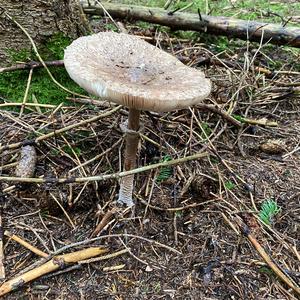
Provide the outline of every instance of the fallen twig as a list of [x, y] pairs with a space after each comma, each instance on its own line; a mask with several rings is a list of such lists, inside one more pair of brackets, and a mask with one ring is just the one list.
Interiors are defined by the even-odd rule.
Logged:
[[[20, 63], [12, 66], [0, 68], [0, 73], [9, 72], [17, 70], [23, 70], [39, 68], [44, 67], [44, 66], [41, 62], [31, 61], [30, 62], [24, 63]], [[44, 64], [47, 66], [64, 66], [64, 64], [63, 60], [57, 60], [55, 61], [44, 61]]]
[[46, 258], [50, 255], [40, 250], [26, 241], [24, 240], [20, 237], [14, 234], [13, 234], [7, 230], [4, 233], [4, 235], [8, 237], [21, 245], [39, 256]]
[[101, 240], [107, 238], [117, 238], [121, 237], [128, 238], [139, 239], [147, 242], [153, 245], [167, 249], [167, 250], [180, 255], [182, 254], [181, 252], [171, 247], [151, 239], [136, 235], [124, 233], [125, 234], [116, 234], [104, 235], [97, 237], [89, 239], [88, 239], [65, 246], [61, 248], [55, 253], [56, 255], [61, 253], [71, 248], [91, 243], [92, 242]]
[[1, 202], [0, 205], [0, 279], [5, 279], [5, 270], [3, 261], [4, 261], [3, 241], [3, 231], [2, 216], [3, 208], [2, 197], [3, 197], [1, 194], [0, 199], [1, 197], [0, 202]]
[[108, 111], [99, 115], [95, 116], [91, 118], [65, 127], [40, 136], [32, 140], [28, 140], [8, 145], [1, 146], [0, 148], [0, 152], [11, 149], [15, 149], [23, 146], [30, 145], [34, 144], [54, 136], [68, 131], [75, 128], [86, 125], [86, 124], [94, 122], [99, 120], [100, 119], [111, 115], [117, 111], [123, 106], [119, 105]]
[[118, 265], [106, 267], [103, 268], [103, 272], [107, 272], [120, 270], [124, 268], [125, 266], [125, 264], [120, 264], [122, 265]]
[[21, 117], [23, 113], [28, 97], [29, 90], [32, 78], [33, 70], [34, 69], [30, 69], [28, 78], [26, 88], [23, 99], [21, 109], [19, 115], [19, 117]]
[[101, 2], [103, 7], [95, 6], [83, 5], [83, 9], [86, 14], [93, 15], [105, 15], [104, 7], [111, 17], [139, 20], [158, 24], [181, 30], [193, 30], [218, 35], [222, 35], [239, 38], [244, 40], [268, 42], [279, 45], [286, 45], [296, 47], [300, 47], [300, 41], [299, 36], [300, 29], [297, 27], [286, 27], [279, 25], [246, 20], [236, 19], [228, 17], [204, 15], [200, 13], [196, 14], [178, 12], [171, 14], [164, 9], [152, 7], [146, 7], [116, 3]]
[[233, 124], [234, 125], [240, 127], [242, 126], [242, 123], [237, 120], [229, 114], [222, 109], [222, 108], [217, 105], [210, 104], [206, 104], [200, 103], [199, 105], [198, 103], [196, 107], [203, 110], [207, 110], [212, 112], [218, 114], [226, 120]]
[[54, 271], [60, 268], [64, 268], [66, 266], [71, 263], [75, 263], [79, 261], [83, 260], [100, 255], [107, 252], [108, 250], [104, 248], [97, 247], [94, 247], [55, 257], [46, 263], [36, 268], [6, 282], [0, 286], [0, 297], [12, 291], [16, 290], [20, 288], [25, 284], [46, 274]]
[[[25, 104], [13, 102], [5, 102], [7, 103], [2, 103], [0, 104], [0, 108], [5, 107], [17, 107], [21, 106], [28, 107], [41, 108], [45, 108], [54, 109], [58, 107], [57, 105], [46, 104], [36, 103], [25, 103]], [[75, 107], [69, 106], [62, 106], [61, 109], [72, 109]]]
[[270, 121], [265, 118], [256, 120], [257, 119], [246, 118], [242, 117], [243, 122], [246, 123], [253, 125], [258, 125], [272, 127], [277, 127], [278, 125], [278, 123], [274, 121]]
[[260, 255], [267, 264], [280, 279], [284, 282], [291, 288], [299, 295], [300, 295], [300, 289], [294, 281], [289, 277], [274, 263], [272, 259], [267, 253], [254, 236], [251, 232], [249, 228], [246, 224], [242, 224], [241, 222], [238, 222], [243, 233], [249, 240]]
[[[219, 115], [234, 125], [240, 127], [242, 126], [242, 123], [237, 120], [221, 108], [220, 106], [212, 104], [199, 103], [196, 107], [201, 110], [210, 111]], [[82, 98], [67, 98], [75, 102], [80, 103], [87, 104], [91, 104], [96, 106], [100, 106], [100, 107], [109, 105], [109, 103], [104, 101], [92, 99], [85, 98], [81, 99]]]
[[107, 254], [102, 256], [91, 258], [79, 261], [78, 263], [81, 264], [93, 263], [96, 262], [109, 259], [114, 258], [118, 256], [129, 252], [129, 249], [126, 248], [116, 252]]
[[10, 177], [0, 176], [0, 182], [2, 181], [32, 183], [78, 183], [94, 181], [102, 181], [110, 179], [119, 179], [126, 176], [135, 174], [166, 166], [170, 166], [206, 157], [208, 156], [208, 152], [202, 152], [204, 153], [199, 153], [181, 158], [163, 162], [161, 162], [134, 169], [128, 171], [124, 171], [111, 174], [100, 175], [96, 176], [84, 177], [55, 178], [32, 178], [14, 177]]
[[107, 211], [99, 223], [96, 227], [94, 231], [92, 232], [91, 237], [94, 237], [98, 235], [107, 224], [112, 216], [116, 213], [117, 209], [115, 207]]

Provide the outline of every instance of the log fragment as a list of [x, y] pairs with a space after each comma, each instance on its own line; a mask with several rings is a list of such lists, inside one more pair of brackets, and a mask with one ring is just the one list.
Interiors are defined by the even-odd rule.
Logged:
[[[189, 30], [203, 32], [216, 35], [221, 35], [245, 40], [269, 42], [278, 45], [285, 45], [300, 48], [300, 27], [284, 27], [278, 24], [267, 23], [237, 19], [219, 16], [210, 16], [199, 13], [195, 14], [179, 12], [172, 13], [160, 8], [146, 7], [131, 5], [108, 3], [102, 2], [102, 4], [110, 15], [115, 18], [134, 20], [139, 20], [162, 25], [178, 30]], [[102, 7], [98, 6], [90, 6], [83, 3], [83, 9], [86, 14], [93, 15], [104, 15], [105, 13]]]

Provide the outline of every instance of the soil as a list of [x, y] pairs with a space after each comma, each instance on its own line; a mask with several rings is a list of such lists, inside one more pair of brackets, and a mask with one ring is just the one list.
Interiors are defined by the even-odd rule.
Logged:
[[[60, 248], [70, 245], [64, 253], [99, 245], [114, 253], [123, 249], [127, 252], [116, 257], [96, 262], [78, 264], [72, 269], [47, 274], [4, 297], [4, 299], [297, 299], [297, 295], [270, 269], [246, 235], [250, 232], [276, 264], [297, 285], [300, 277], [300, 227], [300, 155], [299, 141], [300, 123], [299, 86], [300, 79], [299, 52], [288, 51], [283, 47], [249, 45], [248, 50], [246, 42], [215, 57], [213, 47], [196, 41], [183, 40], [155, 28], [139, 29], [136, 25], [124, 24], [130, 32], [146, 37], [149, 42], [157, 44], [191, 66], [201, 68], [213, 82], [213, 93], [206, 103], [218, 105], [242, 123], [240, 127], [221, 116], [197, 106], [186, 110], [160, 114], [148, 112], [142, 112], [143, 134], [139, 152], [138, 166], [153, 164], [169, 157], [173, 159], [207, 151], [208, 157], [172, 166], [140, 173], [136, 176], [135, 193], [136, 204], [133, 209], [117, 208], [97, 235], [98, 239], [91, 240], [92, 233], [108, 211], [114, 208], [118, 189], [118, 180], [91, 181], [86, 184], [28, 183], [16, 183], [13, 189], [13, 182], [1, 182], [3, 211], [2, 216], [3, 227], [48, 254], [55, 255]], [[80, 177], [119, 172], [124, 145], [119, 124], [126, 120], [127, 112], [123, 108], [111, 115], [32, 144], [38, 154], [34, 177]], [[76, 105], [55, 110], [51, 109], [32, 110], [20, 116], [18, 112], [2, 110], [0, 128], [1, 146], [35, 139], [38, 135], [49, 133], [111, 110], [112, 106], [104, 101], [95, 105]], [[42, 259], [11, 239], [4, 237], [4, 245], [6, 278], [11, 279], [27, 268], [31, 268]], [[2, 176], [13, 176], [21, 147], [11, 148], [1, 152]], [[266, 200], [274, 200], [280, 209], [267, 226], [259, 220], [259, 211]], [[283, 62], [280, 69], [270, 69], [270, 61]], [[101, 157], [83, 166], [80, 164], [102, 153]], [[268, 74], [254, 67], [263, 67], [275, 72]], [[207, 59], [212, 57], [222, 62], [217, 64]], [[228, 67], [224, 61], [231, 61], [234, 66]], [[74, 243], [85, 241], [81, 246]]]

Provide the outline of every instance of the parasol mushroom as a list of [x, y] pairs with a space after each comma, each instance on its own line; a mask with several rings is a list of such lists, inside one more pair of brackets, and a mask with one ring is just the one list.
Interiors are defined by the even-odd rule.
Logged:
[[[123, 33], [107, 32], [101, 32], [96, 34], [79, 38], [66, 48], [64, 58], [65, 67], [71, 78], [89, 93], [128, 107], [129, 111], [128, 123], [126, 131], [126, 143], [124, 161], [124, 169], [129, 170], [135, 167], [139, 138], [139, 122], [141, 110], [163, 112], [186, 108], [200, 102], [210, 94], [211, 84], [201, 71], [186, 66], [173, 56], [135, 36]], [[121, 179], [118, 203], [124, 203], [128, 206], [133, 206], [132, 198], [134, 174]]]

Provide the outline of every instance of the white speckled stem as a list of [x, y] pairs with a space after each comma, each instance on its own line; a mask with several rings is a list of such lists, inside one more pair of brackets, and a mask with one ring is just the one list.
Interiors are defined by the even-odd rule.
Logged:
[[[138, 131], [139, 129], [139, 125], [140, 111], [135, 109], [129, 108], [128, 126], [128, 130], [126, 133], [126, 143], [124, 161], [124, 170], [127, 171], [135, 168], [136, 164], [136, 158], [139, 140], [139, 135]], [[117, 202], [121, 204], [125, 204], [128, 206], [133, 206], [134, 204], [132, 197], [134, 184], [134, 175], [129, 175], [121, 179], [120, 186], [119, 196]]]

